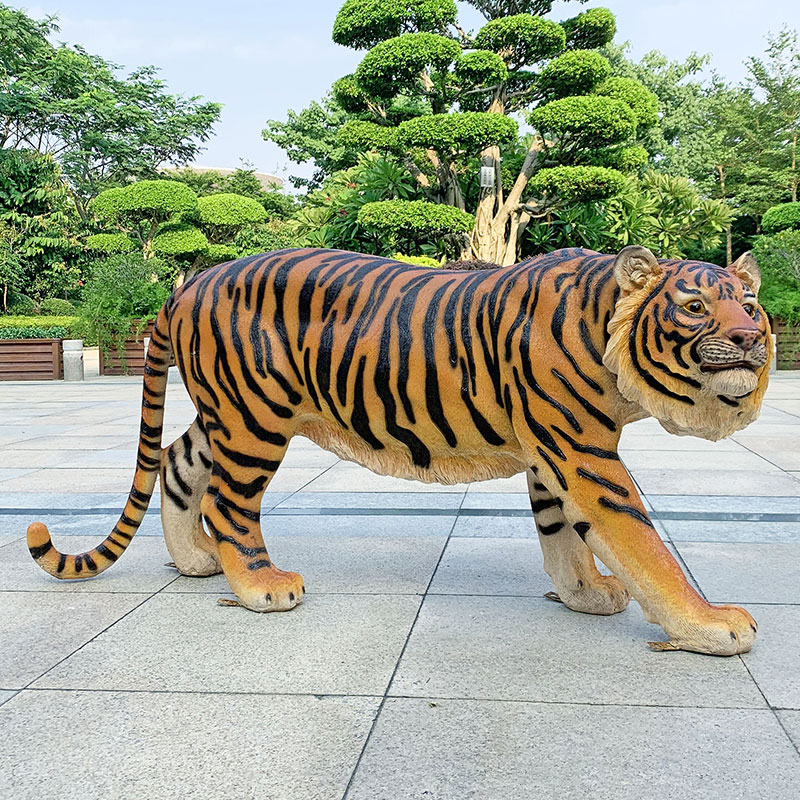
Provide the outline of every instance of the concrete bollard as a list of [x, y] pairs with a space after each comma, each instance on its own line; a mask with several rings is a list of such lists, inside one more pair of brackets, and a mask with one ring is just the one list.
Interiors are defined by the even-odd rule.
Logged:
[[773, 356], [770, 367], [770, 373], [777, 373], [777, 355], [778, 357], [777, 348], [777, 337], [776, 333], [771, 335], [772, 341], [772, 356]]
[[63, 340], [62, 344], [63, 356], [64, 381], [84, 381], [83, 341], [79, 339], [74, 340]]

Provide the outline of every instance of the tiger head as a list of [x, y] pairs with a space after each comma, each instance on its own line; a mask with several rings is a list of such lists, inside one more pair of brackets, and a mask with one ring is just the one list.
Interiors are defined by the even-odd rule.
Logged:
[[719, 440], [741, 429], [757, 418], [767, 385], [771, 352], [770, 325], [757, 299], [761, 278], [759, 268], [748, 252], [727, 268], [696, 261], [657, 260], [647, 248], [633, 246], [624, 248], [616, 258], [613, 270], [621, 292], [607, 330], [611, 336], [604, 357], [604, 365], [616, 375], [618, 387], [624, 399], [639, 405], [671, 433]]

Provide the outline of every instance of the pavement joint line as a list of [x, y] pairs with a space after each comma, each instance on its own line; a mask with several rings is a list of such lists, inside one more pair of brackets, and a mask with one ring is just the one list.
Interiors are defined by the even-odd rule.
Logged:
[[[401, 662], [420, 615], [421, 611], [450, 542], [453, 536], [453, 532], [457, 523], [457, 516], [453, 522], [433, 570], [403, 644], [388, 682], [362, 746], [342, 796], [342, 800], [347, 800], [350, 791], [361, 763], [384, 707]], [[463, 494], [457, 511], [461, 510], [467, 494], [466, 489]]]
[[737, 657], [743, 665], [747, 673], [755, 685], [780, 728], [783, 732], [789, 743], [795, 750], [800, 757], [800, 743], [795, 742], [783, 723], [780, 716], [775, 708], [770, 703], [760, 685], [752, 673], [742, 655], [738, 653]]
[[[417, 508], [367, 507], [282, 507], [275, 507], [268, 510], [261, 516], [395, 516], [399, 517], [414, 516], [496, 517], [533, 518], [532, 512], [526, 508], [441, 508], [421, 507]], [[649, 512], [649, 518], [659, 521], [701, 521], [724, 522], [730, 521], [755, 522], [800, 522], [800, 512], [719, 512], [654, 510]], [[8, 507], [0, 509], [0, 516], [65, 516], [69, 517], [98, 516], [119, 516], [119, 510], [115, 507], [63, 508], [43, 508]], [[159, 507], [150, 507], [149, 511], [159, 511]]]
[[456, 702], [474, 702], [500, 704], [550, 705], [583, 707], [644, 708], [667, 709], [726, 710], [747, 711], [761, 713], [799, 710], [789, 707], [726, 705], [682, 705], [650, 703], [634, 703], [531, 699], [525, 698], [496, 698], [467, 696], [380, 694], [356, 693], [272, 692], [262, 691], [228, 690], [222, 691], [182, 689], [122, 689], [73, 686], [67, 687], [55, 687], [31, 686], [23, 689], [15, 688], [6, 689], [0, 686], [0, 691], [21, 692], [64, 692], [171, 695], [247, 696], [258, 697], [300, 697], [322, 699], [341, 699], [356, 698], [414, 700]]
[[[32, 684], [44, 677], [44, 676], [92, 642], [116, 624], [131, 614], [142, 606], [153, 597], [161, 592], [181, 576], [178, 575], [158, 590], [148, 594], [140, 602], [116, 619], [70, 653], [49, 666], [45, 671], [31, 681], [21, 689], [24, 690], [30, 688]], [[101, 593], [104, 594], [117, 594], [115, 593]], [[122, 594], [127, 594], [124, 592], [116, 592]], [[134, 591], [129, 594], [137, 594]]]

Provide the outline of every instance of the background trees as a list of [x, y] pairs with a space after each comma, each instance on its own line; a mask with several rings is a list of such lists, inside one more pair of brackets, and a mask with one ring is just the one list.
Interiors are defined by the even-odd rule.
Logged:
[[58, 162], [72, 192], [78, 212], [84, 216], [87, 202], [103, 189], [137, 178], [155, 178], [159, 167], [167, 163], [191, 161], [199, 152], [200, 144], [211, 135], [222, 105], [170, 94], [152, 66], [138, 68], [125, 77], [119, 76], [119, 67], [78, 47], [52, 44], [47, 37], [58, 30], [53, 16], [37, 22], [16, 10], [0, 4], [0, 146], [4, 149], [24, 149], [51, 156]]

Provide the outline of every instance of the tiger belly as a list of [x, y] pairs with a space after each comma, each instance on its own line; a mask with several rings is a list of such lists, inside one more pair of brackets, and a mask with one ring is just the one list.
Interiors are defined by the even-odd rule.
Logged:
[[461, 451], [448, 448], [439, 450], [431, 449], [430, 467], [422, 468], [414, 464], [407, 448], [402, 445], [393, 446], [389, 443], [382, 449], [376, 450], [357, 435], [321, 418], [304, 420], [297, 432], [342, 459], [360, 464], [377, 474], [446, 485], [510, 477], [523, 471], [527, 468], [518, 445], [509, 441], [506, 447], [490, 450], [483, 448], [478, 451]]

